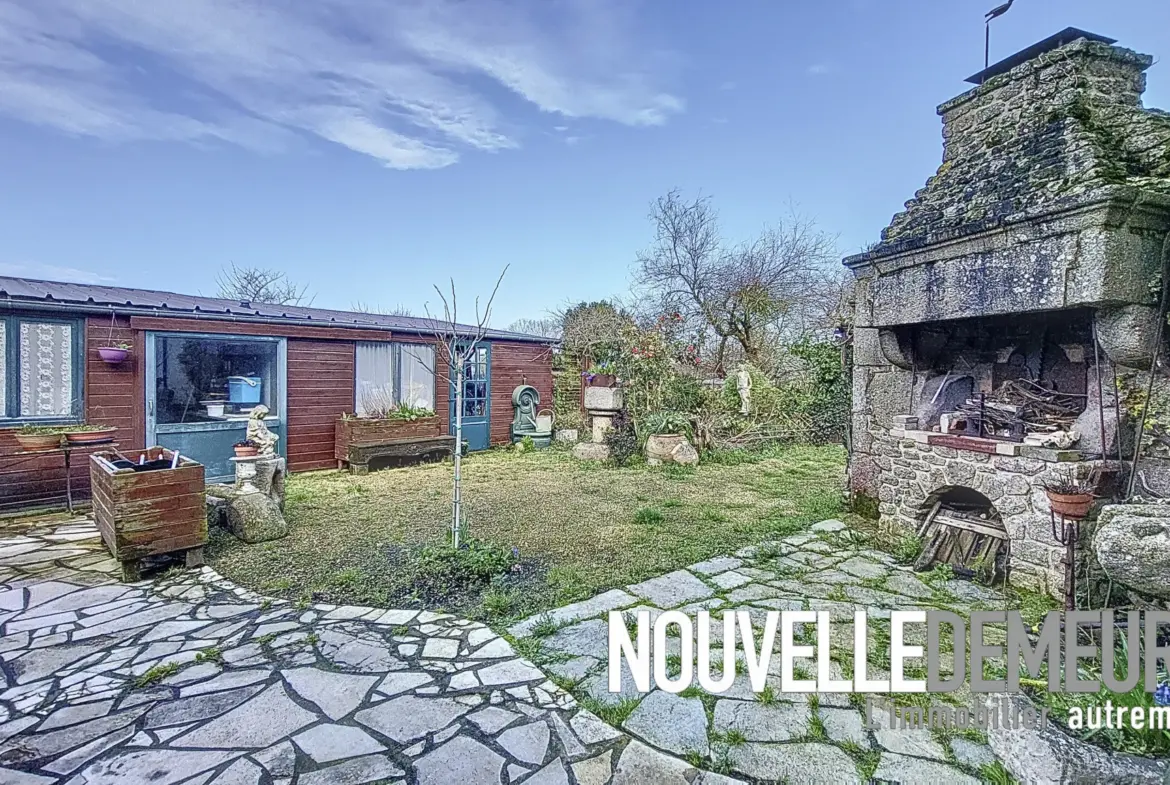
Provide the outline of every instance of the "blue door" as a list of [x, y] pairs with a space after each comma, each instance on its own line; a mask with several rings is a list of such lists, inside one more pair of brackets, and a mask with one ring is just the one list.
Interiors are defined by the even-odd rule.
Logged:
[[284, 339], [275, 338], [183, 333], [147, 333], [146, 361], [146, 446], [159, 445], [178, 452], [204, 465], [207, 482], [223, 482], [234, 477], [233, 444], [245, 439], [248, 417], [254, 407], [262, 404], [270, 410], [264, 424], [278, 437], [277, 451], [284, 456], [286, 443], [286, 345]]
[[[470, 451], [485, 450], [490, 444], [490, 345], [482, 342], [465, 362], [463, 367], [462, 436]], [[451, 433], [455, 434], [456, 402], [456, 395], [451, 395], [450, 425]]]

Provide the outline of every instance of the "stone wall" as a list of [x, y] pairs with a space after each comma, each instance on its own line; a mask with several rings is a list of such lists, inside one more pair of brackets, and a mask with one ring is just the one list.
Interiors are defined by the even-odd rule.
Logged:
[[[1070, 464], [1027, 457], [996, 455], [925, 444], [912, 438], [900, 438], [895, 428], [894, 433], [874, 433], [873, 438], [873, 462], [884, 478], [878, 490], [879, 510], [883, 519], [910, 533], [914, 532], [929, 512], [938, 495], [954, 487], [970, 488], [986, 496], [999, 513], [1011, 543], [1011, 582], [1059, 596], [1064, 587], [1063, 548], [1052, 536], [1050, 511], [1043, 485], [1068, 471]], [[1076, 463], [1076, 471], [1087, 474], [1095, 462]]]

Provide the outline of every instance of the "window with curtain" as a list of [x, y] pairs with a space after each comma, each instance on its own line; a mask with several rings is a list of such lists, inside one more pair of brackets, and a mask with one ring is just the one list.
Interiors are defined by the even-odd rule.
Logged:
[[399, 400], [417, 408], [435, 409], [434, 365], [435, 361], [435, 351], [433, 346], [417, 344], [400, 344]]
[[361, 342], [357, 344], [355, 360], [355, 412], [360, 416], [376, 415], [402, 403], [418, 408], [434, 409], [435, 401], [434, 378], [435, 350], [431, 345], [384, 342]]
[[14, 316], [0, 317], [0, 418], [32, 421], [74, 419], [81, 417], [81, 380], [82, 354], [80, 325], [77, 321]]
[[393, 407], [397, 402], [394, 381], [394, 343], [357, 343], [355, 362], [355, 412], [360, 416], [371, 416]]

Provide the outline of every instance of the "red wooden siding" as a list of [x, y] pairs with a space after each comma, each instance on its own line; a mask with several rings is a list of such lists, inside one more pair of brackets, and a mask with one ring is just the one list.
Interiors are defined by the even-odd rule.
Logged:
[[[143, 447], [144, 435], [141, 366], [142, 339], [140, 334], [130, 328], [128, 318], [117, 318], [111, 337], [111, 324], [107, 317], [89, 317], [84, 324], [84, 380], [77, 380], [83, 387], [85, 419], [88, 423], [118, 426], [116, 437], [121, 446], [130, 449]], [[32, 507], [64, 504], [65, 490], [63, 457], [60, 453], [43, 456], [17, 456], [21, 448], [8, 430], [0, 430], [0, 511], [9, 511], [18, 507]], [[71, 470], [75, 500], [88, 498], [89, 492], [88, 452], [74, 452]], [[119, 366], [106, 365], [96, 354], [96, 347], [106, 345], [111, 341], [131, 343], [134, 347], [129, 357]]]
[[287, 455], [290, 472], [335, 467], [334, 450], [335, 422], [343, 413], [352, 413], [354, 406], [354, 378], [355, 346], [354, 342], [289, 339], [287, 346]]
[[490, 440], [493, 445], [510, 443], [511, 436], [510, 429], [513, 416], [512, 395], [514, 388], [525, 383], [532, 386], [539, 392], [541, 408], [553, 409], [553, 383], [551, 361], [551, 348], [538, 344], [493, 342], [491, 350], [491, 397]]
[[[286, 329], [277, 324], [261, 333], [260, 326], [170, 317], [117, 317], [111, 336], [109, 316], [96, 316], [85, 319], [83, 388], [85, 417], [87, 423], [117, 426], [119, 447], [126, 450], [143, 449], [145, 445], [144, 387], [145, 369], [145, 328], [166, 331], [194, 330], [232, 334], [288, 335], [286, 445], [290, 471], [334, 468], [335, 420], [344, 413], [353, 412], [355, 341], [372, 336], [385, 341], [434, 342], [427, 336], [392, 335], [388, 332], [356, 331], [344, 328], [312, 328]], [[490, 441], [495, 445], [509, 442], [512, 415], [511, 394], [518, 384], [531, 384], [539, 391], [542, 407], [552, 408], [551, 352], [548, 346], [492, 341]], [[36, 457], [14, 455], [21, 450], [10, 432], [0, 426], [0, 513], [23, 507], [61, 505], [64, 501], [64, 468], [61, 454]], [[435, 408], [444, 434], [449, 433], [450, 388], [446, 375], [447, 359], [440, 350], [436, 360]], [[88, 454], [75, 453], [72, 475], [75, 500], [89, 498]], [[125, 363], [115, 366], [107, 365], [97, 356], [96, 348], [111, 342], [128, 342], [134, 347]]]

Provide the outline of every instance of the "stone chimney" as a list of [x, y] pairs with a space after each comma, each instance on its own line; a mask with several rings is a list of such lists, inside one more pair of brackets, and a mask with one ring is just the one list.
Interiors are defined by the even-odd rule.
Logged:
[[1161, 271], [1161, 243], [1170, 215], [1170, 113], [1142, 108], [1145, 74], [1154, 58], [1113, 45], [1112, 39], [1069, 28], [967, 79], [979, 85], [937, 108], [943, 119], [944, 159], [937, 171], [892, 220], [871, 250], [843, 260], [859, 279], [856, 325], [876, 327], [1002, 314], [1152, 301], [1149, 284]]
[[1170, 178], [1170, 115], [1142, 110], [1146, 71], [1154, 58], [1112, 45], [1112, 40], [1070, 28], [969, 78], [979, 86], [941, 105], [937, 111], [943, 120], [944, 160], [938, 171], [883, 231], [881, 246], [911, 245], [925, 240], [928, 232], [937, 234], [989, 226], [1017, 214], [1046, 207], [1108, 185], [1142, 184], [1142, 179]]

